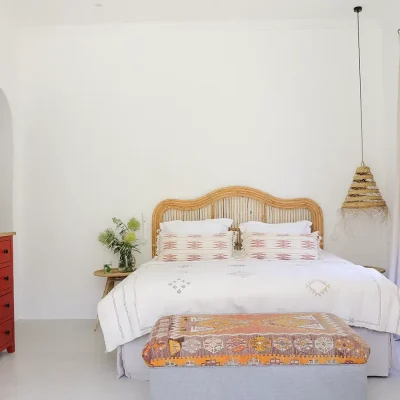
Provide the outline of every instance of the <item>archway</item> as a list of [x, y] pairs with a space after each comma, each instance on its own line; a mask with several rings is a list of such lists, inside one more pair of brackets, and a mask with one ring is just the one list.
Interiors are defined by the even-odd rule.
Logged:
[[4, 92], [0, 88], [0, 232], [12, 231], [13, 225], [13, 145], [12, 119], [10, 107]]

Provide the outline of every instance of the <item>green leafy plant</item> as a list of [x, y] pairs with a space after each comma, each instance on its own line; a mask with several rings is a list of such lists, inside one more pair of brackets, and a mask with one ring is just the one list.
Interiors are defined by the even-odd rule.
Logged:
[[132, 217], [126, 224], [119, 219], [114, 217], [112, 220], [117, 227], [114, 229], [109, 228], [99, 234], [98, 241], [116, 254], [119, 253], [120, 257], [119, 264], [119, 269], [125, 272], [130, 272], [134, 270], [136, 262], [133, 252], [138, 252], [140, 253], [135, 232], [140, 229], [140, 224], [138, 220]]

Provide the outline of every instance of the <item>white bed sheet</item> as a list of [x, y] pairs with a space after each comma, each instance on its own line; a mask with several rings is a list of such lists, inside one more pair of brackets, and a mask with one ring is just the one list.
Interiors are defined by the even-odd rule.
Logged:
[[321, 256], [320, 260], [323, 261], [329, 261], [347, 263], [354, 264], [332, 253], [322, 250], [321, 252]]
[[353, 326], [362, 327], [381, 332], [400, 333], [400, 291], [394, 284], [377, 271], [358, 266], [331, 254], [324, 252], [319, 261], [273, 261], [246, 259], [206, 262], [162, 262], [154, 260], [142, 265], [137, 271], [126, 279], [99, 303], [98, 312], [108, 352], [150, 332], [156, 321], [163, 316], [173, 314], [195, 314], [293, 312], [327, 312], [335, 314]]

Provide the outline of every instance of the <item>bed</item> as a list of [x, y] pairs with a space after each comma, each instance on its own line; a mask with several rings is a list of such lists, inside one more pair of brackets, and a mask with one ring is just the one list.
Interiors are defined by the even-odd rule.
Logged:
[[[157, 319], [164, 315], [198, 313], [257, 313], [309, 311], [328, 312], [338, 315], [357, 331], [371, 345], [371, 356], [367, 366], [369, 376], [388, 376], [392, 359], [391, 334], [400, 333], [400, 290], [377, 271], [363, 268], [323, 251], [320, 261], [273, 261], [241, 259], [201, 262], [162, 262], [154, 259], [143, 265], [99, 303], [98, 312], [108, 352], [117, 348], [117, 375], [140, 379], [147, 379], [147, 368], [141, 358], [141, 353], [148, 335]], [[290, 199], [280, 199], [258, 190], [246, 187], [231, 187], [220, 189], [194, 200], [165, 200], [158, 204], [153, 213], [152, 226], [152, 255], [156, 254], [157, 232], [162, 222], [178, 220], [191, 221], [220, 218], [233, 218], [232, 230], [238, 231], [240, 223], [251, 221], [279, 223], [307, 220], [312, 222], [312, 231], [319, 231], [322, 238], [320, 245], [323, 249], [323, 217], [322, 210], [315, 201], [306, 198]], [[240, 247], [241, 240], [239, 231], [235, 246]]]

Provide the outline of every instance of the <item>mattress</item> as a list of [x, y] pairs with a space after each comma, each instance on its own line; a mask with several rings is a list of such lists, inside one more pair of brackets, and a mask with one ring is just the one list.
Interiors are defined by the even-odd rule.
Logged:
[[140, 266], [138, 270], [127, 278], [99, 303], [98, 313], [108, 352], [149, 333], [159, 318], [169, 315], [192, 314], [231, 314], [282, 313], [303, 312], [308, 310], [335, 314], [349, 325], [393, 334], [400, 333], [400, 292], [396, 285], [375, 270], [362, 267], [329, 254], [324, 253], [320, 260], [286, 261], [274, 261], [247, 259], [233, 260], [185, 262], [162, 262], [154, 260]]

